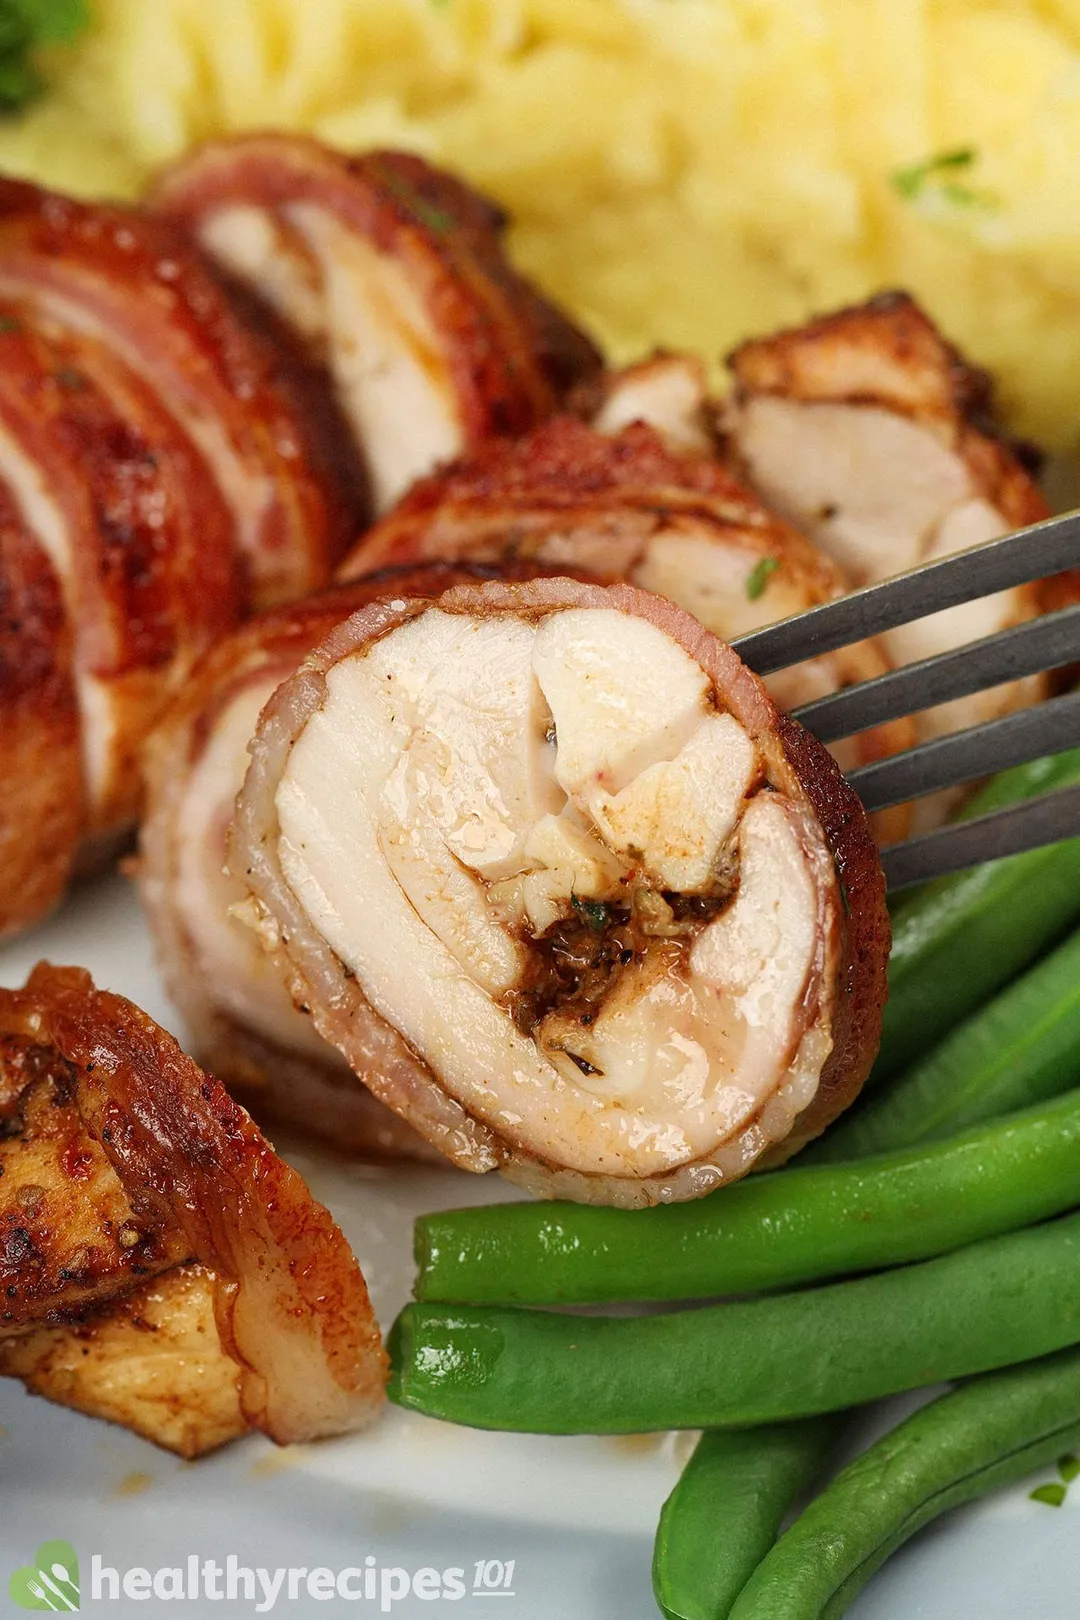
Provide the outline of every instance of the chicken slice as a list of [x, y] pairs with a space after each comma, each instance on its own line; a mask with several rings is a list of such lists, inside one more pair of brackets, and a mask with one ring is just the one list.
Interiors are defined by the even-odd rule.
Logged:
[[[50, 572], [58, 588], [66, 658], [77, 700], [81, 760], [68, 774], [66, 791], [77, 806], [79, 780], [85, 788], [85, 815], [70, 833], [69, 861], [80, 838], [107, 841], [128, 828], [139, 805], [138, 747], [174, 691], [179, 690], [196, 658], [238, 619], [244, 602], [244, 585], [228, 510], [208, 480], [199, 454], [145, 385], [98, 344], [77, 337], [45, 340], [22, 305], [0, 309], [0, 474], [10, 512], [3, 578], [29, 568]], [[0, 821], [22, 817], [22, 772]]]
[[248, 746], [264, 704], [314, 647], [343, 617], [386, 594], [438, 593], [467, 573], [436, 566], [356, 583], [274, 610], [239, 627], [203, 660], [146, 749], [147, 808], [140, 832], [139, 890], [171, 997], [182, 1014], [195, 1055], [257, 1113], [330, 1140], [335, 1146], [375, 1157], [439, 1157], [427, 1143], [361, 1085], [340, 1054], [317, 1033], [309, 1013], [295, 1006], [278, 970], [234, 911], [246, 901], [246, 885], [224, 871], [227, 830], [249, 760]]
[[[746, 343], [729, 358], [736, 385], [724, 425], [753, 488], [840, 562], [855, 585], [873, 582], [1042, 519], [1048, 510], [1021, 457], [990, 428], [990, 379], [969, 367], [906, 294], [888, 294], [790, 331]], [[1046, 587], [1035, 583], [931, 616], [882, 637], [892, 661], [902, 665], [1024, 621], [1045, 609]], [[918, 716], [919, 736], [928, 737], [978, 723], [1046, 695], [1048, 677], [1031, 677], [941, 706]]]
[[133, 209], [78, 202], [21, 182], [0, 181], [0, 298], [21, 303], [43, 336], [92, 340], [138, 377], [200, 454], [199, 477], [212, 480], [228, 509], [257, 607], [299, 595], [324, 583], [360, 514], [360, 495], [329, 393], [312, 409], [312, 378], [281, 342], [272, 342], [251, 323], [186, 235], [168, 221]]
[[204, 1267], [193, 1263], [177, 1266], [109, 1302], [104, 1310], [64, 1324], [38, 1326], [19, 1336], [0, 1339], [0, 1375], [19, 1378], [30, 1392], [85, 1414], [119, 1424], [186, 1459], [193, 1459], [249, 1431], [241, 1406], [237, 1363], [223, 1350], [214, 1315], [215, 1277]]
[[340, 403], [367, 464], [375, 509], [383, 511], [416, 479], [490, 434], [522, 432], [555, 409], [567, 387], [600, 363], [593, 345], [513, 271], [502, 251], [503, 217], [483, 198], [413, 154], [373, 151], [351, 159], [299, 136], [257, 135], [206, 146], [166, 175], [155, 192], [156, 207], [181, 222], [235, 279], [261, 297], [331, 371]]
[[[22, 991], [0, 991], [0, 1112], [3, 1122], [0, 1228], [4, 1286], [0, 1333], [10, 1371], [86, 1410], [100, 1411], [181, 1449], [220, 1442], [240, 1418], [282, 1443], [346, 1431], [372, 1420], [382, 1399], [386, 1361], [363, 1279], [339, 1229], [237, 1105], [147, 1016], [118, 996], [96, 990], [85, 972], [40, 964]], [[145, 1362], [145, 1342], [130, 1303], [149, 1312], [172, 1349], [172, 1411], [152, 1413], [165, 1394], [161, 1378]], [[78, 1331], [86, 1332], [79, 1355], [89, 1360], [82, 1378], [69, 1373]], [[194, 1343], [205, 1362], [205, 1381], [187, 1358]], [[235, 1409], [228, 1399], [223, 1359], [231, 1363]]]
[[657, 431], [670, 450], [700, 455], [715, 454], [716, 446], [713, 424], [714, 409], [709, 399], [705, 366], [697, 355], [659, 352], [649, 358], [613, 372], [606, 372], [579, 387], [569, 404], [601, 433], [615, 436], [634, 423], [643, 423]]
[[[631, 1206], [694, 1196], [746, 1172], [769, 1149], [786, 1154], [822, 1129], [859, 1089], [877, 1046], [888, 939], [881, 873], [865, 817], [826, 752], [784, 716], [732, 652], [673, 605], [639, 590], [551, 580], [460, 585], [439, 598], [374, 602], [333, 631], [264, 709], [230, 839], [229, 870], [251, 890], [258, 936], [314, 1019], [372, 1091], [466, 1169], [499, 1168], [523, 1185], [576, 1198]], [[545, 905], [538, 917], [529, 883], [539, 876]], [[592, 896], [575, 887], [583, 870]]]
[[[503, 565], [524, 562], [611, 582], [624, 580], [670, 598], [725, 641], [844, 593], [849, 586], [840, 566], [765, 508], [715, 457], [674, 452], [655, 429], [637, 422], [611, 437], [570, 418], [556, 418], [518, 441], [494, 443], [423, 483], [360, 540], [340, 570], [343, 578], [354, 578], [374, 569], [446, 557]], [[879, 642], [866, 641], [769, 676], [766, 683], [773, 698], [787, 710], [889, 669]], [[912, 724], [902, 720], [836, 745], [836, 756], [845, 768], [899, 751], [913, 741]], [[906, 812], [888, 813], [874, 822], [880, 837], [900, 837], [907, 826]]]

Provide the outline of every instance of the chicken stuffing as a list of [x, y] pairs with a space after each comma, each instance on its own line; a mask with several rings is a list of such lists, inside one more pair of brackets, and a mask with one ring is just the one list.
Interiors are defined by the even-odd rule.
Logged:
[[[1042, 519], [1048, 510], [1023, 460], [991, 427], [989, 377], [969, 367], [906, 294], [887, 294], [787, 332], [745, 343], [729, 358], [736, 386], [725, 423], [732, 447], [754, 489], [842, 565], [855, 585], [871, 583]], [[941, 652], [1035, 616], [1046, 609], [1061, 587], [1039, 582], [953, 608], [887, 633], [882, 639], [897, 666]], [[979, 723], [1047, 695], [1048, 676], [1034, 676], [954, 701], [918, 716], [919, 736], [928, 737]]]
[[696, 1196], [815, 1136], [858, 1091], [878, 1044], [888, 938], [882, 875], [864, 813], [827, 753], [778, 709], [733, 652], [669, 602], [639, 590], [554, 580], [459, 585], [435, 601], [394, 597], [362, 609], [329, 636], [264, 709], [230, 839], [229, 870], [252, 891], [250, 923], [318, 1027], [372, 1091], [459, 1165], [478, 1172], [498, 1168], [527, 1188], [589, 1201], [636, 1205]]
[[[502, 565], [512, 562], [588, 575], [607, 583], [626, 581], [667, 596], [725, 641], [843, 594], [849, 586], [839, 566], [761, 504], [715, 457], [672, 448], [671, 429], [662, 439], [654, 427], [634, 423], [611, 436], [563, 416], [517, 441], [493, 443], [418, 486], [397, 508], [363, 537], [342, 566], [341, 577], [354, 578], [376, 568], [451, 557]], [[787, 710], [889, 669], [878, 642], [867, 641], [778, 672], [765, 681], [773, 698]], [[837, 745], [836, 754], [845, 768], [899, 751], [913, 741], [913, 726], [901, 720]], [[876, 830], [882, 838], [903, 836], [907, 818], [903, 811], [876, 819]]]
[[0, 1371], [50, 1399], [116, 1422], [187, 1457], [254, 1428], [283, 1444], [356, 1429], [375, 1417], [383, 1397], [385, 1355], [362, 1275], [339, 1229], [237, 1105], [179, 1049], [176, 1042], [127, 1000], [95, 989], [87, 973], [40, 964], [21, 991], [0, 990]]
[[594, 346], [513, 271], [502, 249], [503, 217], [486, 199], [413, 154], [374, 151], [350, 159], [303, 137], [258, 135], [206, 146], [166, 175], [155, 191], [156, 206], [184, 224], [231, 275], [271, 308], [327, 367], [368, 468], [375, 510], [384, 511], [417, 478], [491, 434], [520, 433], [556, 409], [566, 389], [600, 365]]

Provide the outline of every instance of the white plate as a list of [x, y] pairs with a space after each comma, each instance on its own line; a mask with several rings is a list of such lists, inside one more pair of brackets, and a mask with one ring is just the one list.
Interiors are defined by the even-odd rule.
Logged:
[[[0, 1614], [18, 1614], [6, 1597], [7, 1578], [47, 1539], [66, 1539], [80, 1553], [84, 1610], [133, 1617], [157, 1612], [224, 1617], [255, 1613], [256, 1602], [188, 1598], [177, 1607], [151, 1594], [144, 1600], [90, 1597], [90, 1565], [95, 1552], [107, 1568], [187, 1571], [192, 1555], [224, 1565], [230, 1553], [244, 1566], [344, 1569], [374, 1558], [377, 1570], [462, 1569], [463, 1598], [405, 1596], [384, 1611], [379, 1599], [315, 1601], [302, 1586], [296, 1602], [281, 1594], [270, 1613], [288, 1616], [367, 1614], [487, 1616], [493, 1607], [508, 1620], [628, 1620], [655, 1615], [649, 1577], [653, 1528], [688, 1442], [679, 1436], [563, 1439], [489, 1434], [444, 1425], [393, 1409], [371, 1435], [280, 1452], [260, 1439], [247, 1440], [195, 1464], [185, 1464], [119, 1430], [29, 1398], [16, 1383], [0, 1383], [0, 1483]], [[1080, 1611], [1080, 1484], [1059, 1511], [1028, 1501], [1027, 1487], [996, 1496], [931, 1528], [890, 1562], [849, 1612], [853, 1620], [1057, 1620]], [[408, 1296], [411, 1279], [411, 1220], [421, 1210], [520, 1196], [491, 1177], [348, 1166], [302, 1145], [288, 1155], [340, 1221], [361, 1260], [382, 1320], [387, 1325]], [[0, 984], [19, 985], [36, 959], [86, 966], [102, 986], [124, 993], [183, 1036], [163, 991], [134, 898], [121, 878], [83, 888], [46, 926], [0, 952]], [[514, 1565], [511, 1591], [473, 1593], [478, 1563], [489, 1581], [498, 1577], [493, 1561]]]

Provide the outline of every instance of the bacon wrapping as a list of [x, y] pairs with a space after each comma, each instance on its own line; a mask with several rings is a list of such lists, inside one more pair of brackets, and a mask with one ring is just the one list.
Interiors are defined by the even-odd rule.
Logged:
[[30, 923], [60, 897], [74, 867], [115, 848], [140, 809], [138, 751], [144, 737], [199, 656], [250, 608], [324, 584], [361, 510], [341, 452], [315, 442], [303, 419], [311, 388], [262, 337], [249, 330], [207, 265], [171, 224], [127, 211], [75, 203], [18, 183], [0, 181], [0, 759], [6, 778], [0, 809], [0, 935]]
[[784, 1157], [825, 1127], [859, 1090], [878, 1045], [889, 939], [882, 874], [864, 812], [827, 752], [778, 709], [732, 651], [669, 601], [629, 587], [551, 580], [460, 585], [437, 599], [377, 601], [338, 627], [264, 708], [230, 838], [229, 869], [251, 889], [259, 937], [298, 1001], [371, 1090], [463, 1168], [501, 1171], [535, 1191], [628, 1206], [693, 1197], [744, 1173], [767, 1154]]
[[123, 998], [95, 989], [86, 972], [40, 964], [22, 991], [0, 991], [0, 1281], [0, 1372], [24, 1378], [30, 1388], [82, 1410], [107, 1416], [189, 1457], [253, 1427], [283, 1444], [356, 1429], [375, 1417], [383, 1397], [387, 1363], [363, 1278], [340, 1230], [238, 1106], [152, 1020]]
[[[373, 569], [444, 558], [560, 569], [607, 583], [628, 582], [668, 597], [725, 641], [843, 594], [849, 585], [840, 566], [761, 504], [715, 456], [691, 453], [669, 413], [665, 435], [637, 421], [610, 436], [568, 417], [556, 418], [516, 442], [497, 441], [421, 484], [360, 540], [341, 568], [340, 578], [355, 578]], [[891, 668], [877, 641], [866, 641], [778, 672], [765, 681], [775, 701], [787, 710]], [[899, 721], [864, 732], [834, 750], [844, 769], [899, 751], [914, 740], [911, 722]], [[620, 374], [609, 384], [608, 404], [620, 397], [624, 378], [693, 375], [673, 356]], [[904, 835], [908, 813], [903, 810], [875, 818], [875, 829], [883, 839]], [[644, 408], [637, 382], [629, 390], [628, 411]]]
[[181, 1012], [195, 1055], [248, 1103], [257, 1116], [273, 1118], [369, 1157], [439, 1158], [438, 1152], [363, 1087], [338, 1051], [319, 1036], [307, 1007], [294, 1005], [282, 978], [253, 933], [235, 914], [248, 897], [245, 884], [224, 870], [228, 828], [249, 761], [248, 746], [265, 702], [322, 639], [355, 610], [385, 597], [435, 596], [471, 575], [468, 569], [436, 565], [378, 574], [249, 620], [205, 657], [146, 749], [147, 811], [140, 830], [139, 890], [172, 1001]]
[[416, 479], [491, 434], [518, 434], [553, 412], [570, 387], [599, 368], [599, 355], [589, 340], [512, 269], [502, 249], [504, 218], [486, 199], [414, 154], [376, 150], [351, 159], [300, 136], [256, 135], [208, 145], [184, 160], [159, 182], [153, 202], [192, 232], [228, 273], [269, 307], [328, 368], [367, 465], [376, 511], [386, 509]]
[[[1049, 514], [1024, 456], [992, 429], [992, 386], [988, 375], [969, 366], [908, 294], [890, 293], [812, 321], [805, 326], [748, 342], [729, 356], [735, 387], [724, 421], [729, 444], [754, 489], [842, 565], [855, 585], [870, 583], [1030, 524]], [[1076, 596], [1075, 579], [1018, 587], [901, 627], [882, 638], [897, 666], [915, 661], [1018, 623]], [[940, 706], [917, 717], [919, 736], [928, 737], [979, 723], [1048, 695], [1049, 676], [1032, 676]]]

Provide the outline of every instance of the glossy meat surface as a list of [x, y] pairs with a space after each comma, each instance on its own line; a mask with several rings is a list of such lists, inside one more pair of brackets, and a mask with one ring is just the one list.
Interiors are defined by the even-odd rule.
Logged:
[[[0, 991], [4, 1174], [0, 1182], [0, 1223], [5, 1271], [5, 1337], [100, 1324], [147, 1279], [173, 1276], [176, 1266], [195, 1260], [212, 1276], [212, 1303], [218, 1355], [231, 1360], [242, 1420], [282, 1443], [355, 1428], [374, 1417], [382, 1397], [386, 1361], [362, 1276], [338, 1228], [237, 1105], [179, 1049], [176, 1042], [127, 1000], [95, 989], [87, 973], [40, 964], [22, 991]], [[121, 1320], [105, 1332], [101, 1354], [111, 1359], [136, 1342]], [[189, 1290], [172, 1323], [178, 1336], [197, 1330], [184, 1314], [196, 1306]], [[39, 1340], [26, 1354], [58, 1350], [58, 1341]]]

